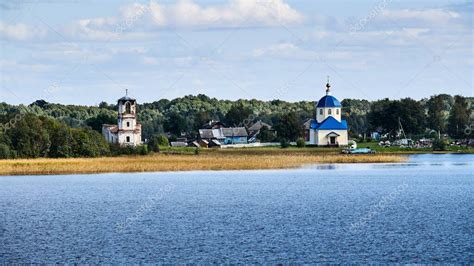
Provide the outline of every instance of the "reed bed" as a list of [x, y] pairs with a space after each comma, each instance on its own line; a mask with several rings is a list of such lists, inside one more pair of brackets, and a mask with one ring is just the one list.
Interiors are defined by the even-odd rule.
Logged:
[[0, 160], [0, 175], [42, 175], [65, 174], [82, 174], [99, 173], [122, 172], [148, 172], [171, 171], [212, 170], [241, 170], [295, 168], [310, 164], [339, 163], [375, 163], [402, 162], [406, 161], [406, 157], [397, 155], [305, 155], [272, 154], [263, 156], [252, 154], [227, 155], [223, 154], [179, 155], [173, 155], [153, 154], [155, 155], [141, 156], [111, 157], [95, 158], [51, 159], [34, 159]]

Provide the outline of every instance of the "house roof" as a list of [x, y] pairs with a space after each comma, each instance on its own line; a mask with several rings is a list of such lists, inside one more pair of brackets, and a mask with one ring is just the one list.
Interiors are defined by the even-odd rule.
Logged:
[[199, 129], [199, 134], [201, 139], [224, 139], [227, 137], [245, 137], [249, 135], [244, 127], [237, 127], [235, 128], [230, 128], [208, 129]]
[[217, 121], [212, 120], [207, 123], [201, 126], [203, 127], [200, 128], [207, 129], [212, 129], [225, 127], [225, 126], [222, 122], [218, 121]]
[[251, 126], [250, 126], [248, 130], [251, 131], [256, 131], [260, 130], [263, 126], [267, 127], [269, 129], [273, 128], [269, 125], [270, 124], [265, 123], [260, 120], [258, 121]]
[[112, 133], [117, 133], [118, 131], [118, 126], [116, 125], [107, 124], [103, 124], [103, 129], [105, 129], [111, 132]]
[[178, 142], [172, 142], [169, 144], [173, 147], [185, 147], [189, 145], [185, 142], [180, 142], [176, 141]]
[[248, 136], [247, 130], [243, 127], [238, 127], [234, 128], [222, 128], [222, 134], [226, 137], [239, 137]]
[[199, 134], [201, 139], [224, 139], [225, 137], [220, 129], [199, 129]]
[[315, 120], [310, 118], [306, 120], [303, 124], [305, 129], [310, 129], [313, 121]]
[[325, 120], [318, 124], [316, 120], [312, 120], [310, 129], [327, 130], [346, 130], [348, 129], [347, 122], [346, 120], [341, 120], [341, 122], [340, 122], [333, 117], [329, 115]]
[[327, 108], [340, 107], [342, 106], [340, 102], [334, 97], [330, 95], [326, 95], [319, 100], [316, 107], [319, 108]]
[[212, 142], [211, 143], [215, 145], [216, 146], [221, 146], [222, 145], [218, 140], [214, 139], [210, 141]]

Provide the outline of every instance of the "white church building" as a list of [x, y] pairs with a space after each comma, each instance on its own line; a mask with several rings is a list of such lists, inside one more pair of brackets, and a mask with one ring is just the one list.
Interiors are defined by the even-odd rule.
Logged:
[[109, 143], [117, 143], [121, 145], [125, 145], [136, 146], [142, 144], [141, 135], [141, 124], [137, 123], [136, 116], [137, 109], [136, 104], [137, 106], [136, 100], [128, 96], [128, 90], [126, 95], [118, 100], [118, 121], [117, 125], [113, 125], [105, 124], [102, 127], [102, 133], [103, 135]]
[[341, 146], [348, 145], [348, 129], [347, 120], [341, 119], [342, 111], [342, 105], [336, 98], [331, 95], [331, 87], [328, 81], [326, 85], [326, 95], [319, 100], [316, 104], [316, 119], [310, 119], [304, 124], [307, 131], [307, 139], [309, 144], [320, 146]]

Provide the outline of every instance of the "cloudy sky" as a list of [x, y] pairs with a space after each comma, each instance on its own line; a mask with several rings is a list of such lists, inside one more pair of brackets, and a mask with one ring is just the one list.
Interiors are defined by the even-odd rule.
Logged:
[[29, 103], [40, 98], [52, 102], [94, 105], [102, 101], [113, 102], [127, 90], [142, 103], [200, 93], [223, 99], [253, 98], [265, 100], [278, 99], [293, 101], [319, 99], [324, 92], [326, 77], [330, 76], [334, 95], [340, 98], [361, 98], [370, 99], [411, 97], [417, 99], [440, 93], [459, 94], [473, 97], [473, 1], [441, 0], [317, 0], [186, 0], [180, 1], [134, 0], [0, 0], [0, 101], [11, 103]]

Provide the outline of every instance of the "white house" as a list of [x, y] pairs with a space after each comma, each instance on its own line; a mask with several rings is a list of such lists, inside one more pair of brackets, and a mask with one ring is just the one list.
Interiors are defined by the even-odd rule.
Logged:
[[335, 146], [348, 145], [348, 126], [346, 120], [341, 119], [342, 111], [342, 106], [338, 100], [335, 97], [331, 96], [330, 84], [326, 83], [326, 95], [319, 100], [316, 105], [316, 119], [311, 119], [305, 123], [308, 130], [308, 138], [309, 144], [321, 146]]
[[118, 121], [117, 125], [103, 124], [102, 131], [103, 135], [109, 143], [118, 143], [121, 145], [125, 145], [136, 146], [142, 144], [141, 135], [141, 124], [137, 123], [136, 118], [136, 100], [128, 96], [128, 90], [127, 95], [123, 97], [118, 100]]

